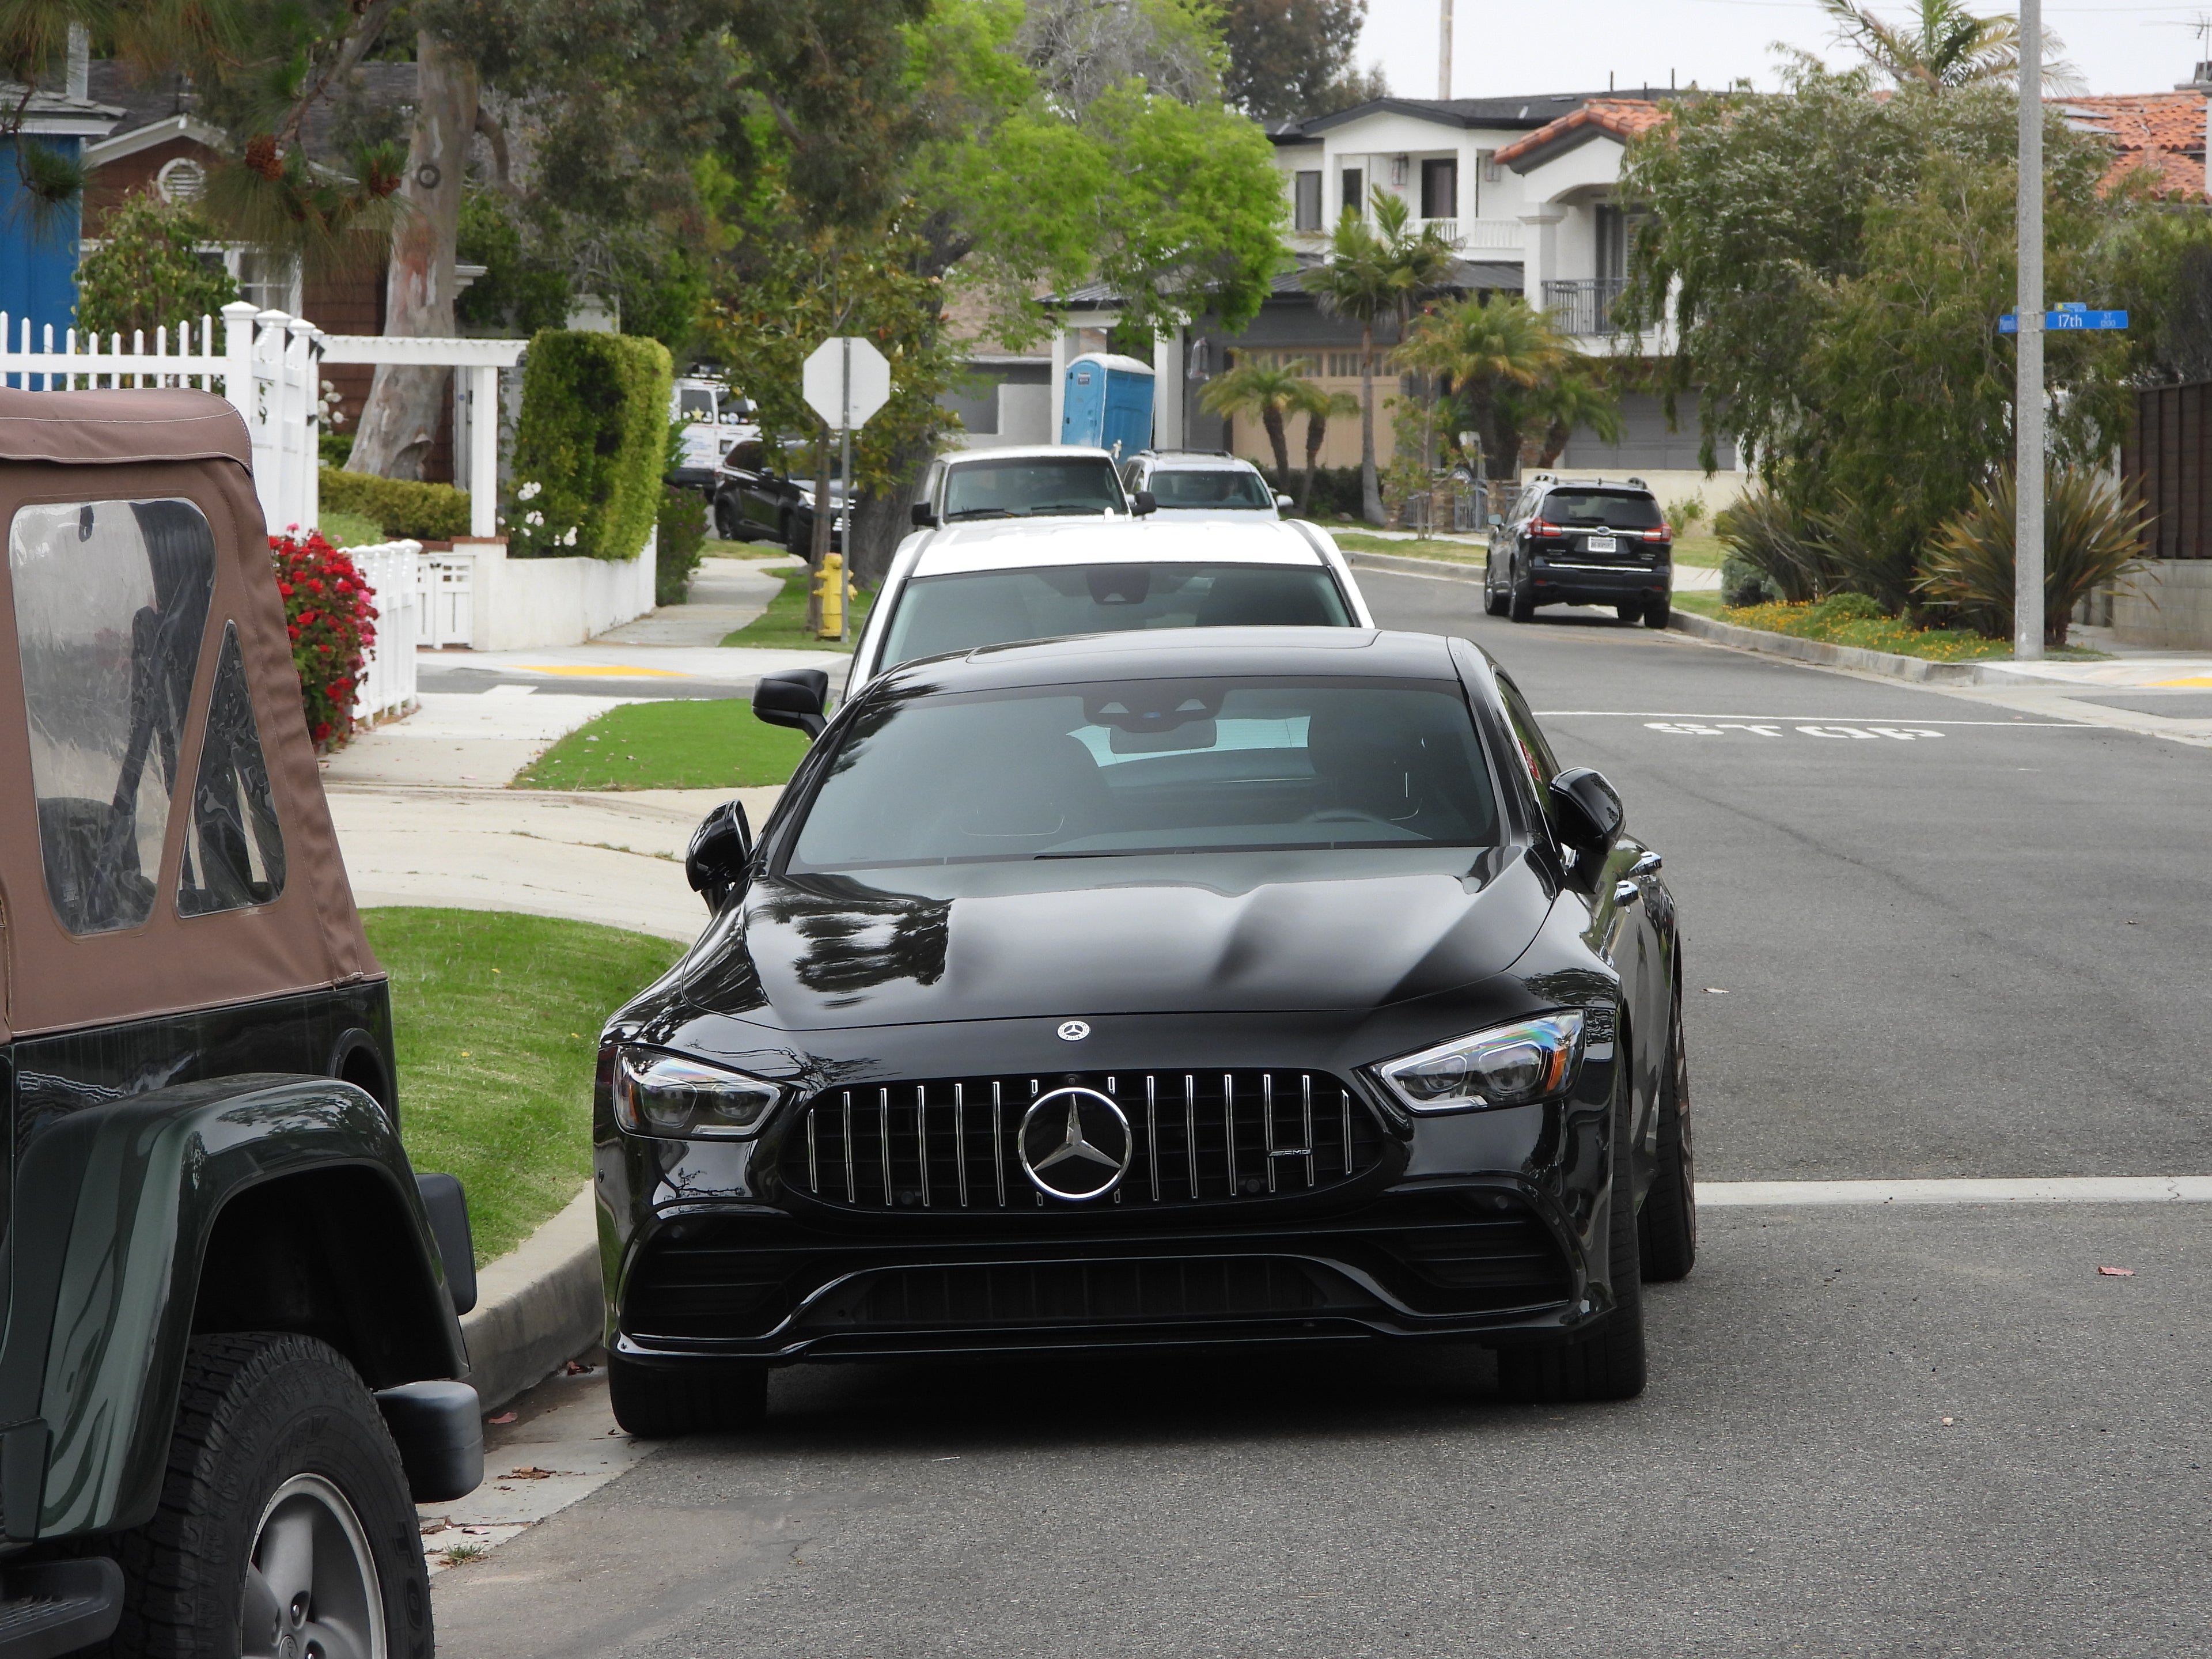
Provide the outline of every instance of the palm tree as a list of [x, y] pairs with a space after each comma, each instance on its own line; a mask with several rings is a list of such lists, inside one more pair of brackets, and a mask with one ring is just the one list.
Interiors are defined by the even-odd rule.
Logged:
[[[1902, 27], [1889, 23], [1853, 0], [1819, 0], [1838, 25], [1838, 37], [1901, 86], [1917, 83], [1935, 91], [1976, 85], [2016, 85], [2020, 64], [2020, 34], [2016, 16], [1973, 15], [1958, 0], [1917, 0], [1917, 15]], [[2043, 80], [2055, 92], [2079, 89], [2078, 69], [2050, 55], [2063, 49], [2062, 41], [2045, 31]]]
[[1381, 524], [1384, 517], [1376, 466], [1374, 436], [1374, 331], [1376, 320], [1388, 311], [1396, 315], [1402, 339], [1409, 308], [1419, 298], [1445, 285], [1454, 270], [1456, 256], [1431, 224], [1415, 234], [1409, 230], [1410, 210], [1403, 199], [1377, 186], [1371, 193], [1372, 225], [1348, 208], [1334, 228], [1328, 262], [1302, 272], [1301, 282], [1326, 313], [1361, 323], [1362, 510], [1369, 522]]
[[1301, 400], [1311, 383], [1304, 377], [1304, 362], [1276, 368], [1258, 362], [1241, 362], [1207, 384], [1200, 398], [1200, 407], [1211, 414], [1229, 416], [1243, 414], [1257, 416], [1266, 432], [1275, 460], [1278, 479], [1286, 485], [1290, 471], [1285, 419], [1287, 413], [1302, 407]]
[[1571, 372], [1580, 351], [1548, 314], [1516, 295], [1495, 295], [1486, 301], [1470, 295], [1439, 307], [1419, 319], [1393, 357], [1402, 366], [1449, 377], [1484, 442], [1487, 472], [1491, 477], [1510, 477], [1518, 463], [1522, 422], [1533, 410], [1524, 399], [1513, 396], [1558, 380]]
[[1301, 515], [1307, 514], [1319, 455], [1332, 417], [1359, 413], [1361, 404], [1346, 393], [1328, 392], [1309, 379], [1301, 382], [1302, 389], [1297, 400], [1291, 405], [1291, 412], [1305, 416], [1304, 471], [1300, 482], [1296, 511]]
[[1618, 442], [1622, 427], [1619, 395], [1595, 374], [1571, 361], [1560, 372], [1520, 394], [1507, 394], [1516, 410], [1516, 424], [1524, 431], [1534, 426], [1539, 432], [1537, 465], [1546, 468], [1554, 466], [1577, 428], [1587, 428], [1606, 444]]

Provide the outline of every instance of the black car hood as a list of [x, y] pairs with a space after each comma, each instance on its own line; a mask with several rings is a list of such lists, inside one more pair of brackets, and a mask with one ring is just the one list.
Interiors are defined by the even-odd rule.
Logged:
[[1496, 850], [1438, 849], [1245, 854], [970, 865], [759, 879], [696, 950], [672, 987], [695, 1010], [793, 1030], [976, 1019], [1152, 1013], [1359, 1011], [1454, 988], [1498, 973], [1522, 956], [1549, 910], [1553, 890], [1527, 857]]

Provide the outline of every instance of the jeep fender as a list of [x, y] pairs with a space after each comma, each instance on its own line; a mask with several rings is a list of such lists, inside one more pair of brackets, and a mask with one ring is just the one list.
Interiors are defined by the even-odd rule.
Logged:
[[[32, 1132], [19, 1155], [9, 1250], [11, 1297], [0, 1366], [0, 1513], [10, 1540], [134, 1527], [151, 1518], [158, 1502], [186, 1346], [196, 1329], [292, 1328], [326, 1337], [352, 1360], [371, 1389], [466, 1375], [467, 1361], [434, 1238], [394, 1125], [367, 1092], [333, 1079], [266, 1074], [214, 1079], [140, 1094], [70, 1114]], [[258, 1211], [285, 1224], [260, 1247], [251, 1223]]]

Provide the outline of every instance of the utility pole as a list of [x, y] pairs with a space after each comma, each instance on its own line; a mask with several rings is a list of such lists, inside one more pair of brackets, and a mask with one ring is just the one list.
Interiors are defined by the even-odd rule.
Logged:
[[1449, 100], [1451, 96], [1453, 46], [1453, 0], [1440, 0], [1439, 100]]
[[2014, 659], [2039, 661], [2045, 653], [2045, 477], [2043, 205], [2040, 0], [2020, 0], [2017, 362], [2014, 423], [2016, 450], [2015, 600]]

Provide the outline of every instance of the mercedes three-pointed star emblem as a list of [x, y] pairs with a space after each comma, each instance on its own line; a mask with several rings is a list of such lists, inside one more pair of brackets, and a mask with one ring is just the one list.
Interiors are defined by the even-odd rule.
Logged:
[[1045, 1195], [1075, 1202], [1099, 1198], [1114, 1190], [1127, 1171], [1133, 1152], [1133, 1137], [1126, 1115], [1110, 1097], [1092, 1089], [1070, 1086], [1051, 1091], [1033, 1102], [1024, 1116], [1017, 1138], [1018, 1158], [1033, 1185]]

